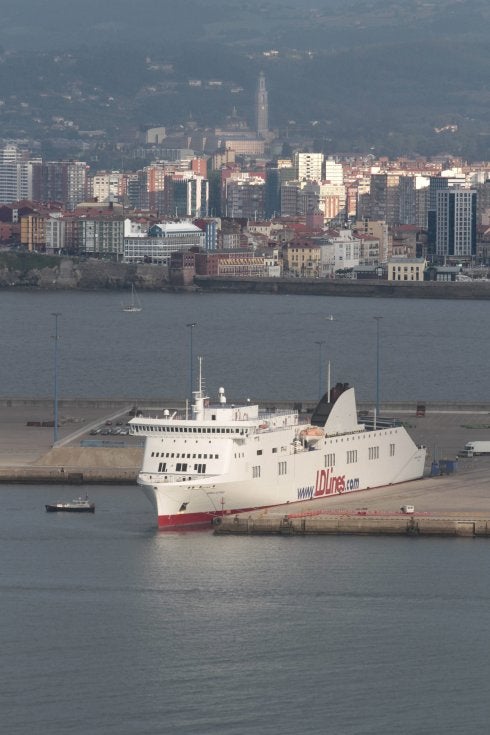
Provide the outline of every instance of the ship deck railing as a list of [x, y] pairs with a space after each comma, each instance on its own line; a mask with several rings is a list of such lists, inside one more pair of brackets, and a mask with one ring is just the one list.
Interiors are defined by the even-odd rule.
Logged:
[[[258, 416], [244, 418], [247, 414], [247, 405], [233, 406], [229, 405], [225, 407], [231, 411], [240, 410], [243, 414], [238, 418], [232, 418], [230, 422], [246, 423], [252, 421], [270, 421], [278, 417], [285, 416], [291, 416], [298, 417], [298, 412], [294, 409], [259, 410]], [[140, 421], [147, 419], [155, 419], [169, 423], [173, 423], [185, 421], [196, 422], [191, 418], [190, 411], [187, 415], [185, 411], [179, 410], [171, 413], [171, 416], [161, 416], [161, 410], [155, 410], [155, 412], [149, 412], [142, 413], [136, 417]], [[218, 422], [214, 421], [209, 421], [209, 425], [223, 425], [227, 423], [223, 421]], [[210, 406], [205, 409], [209, 410]]]

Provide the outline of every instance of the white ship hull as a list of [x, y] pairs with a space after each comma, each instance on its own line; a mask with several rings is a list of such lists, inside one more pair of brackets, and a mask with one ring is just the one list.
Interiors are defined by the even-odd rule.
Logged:
[[154, 508], [161, 529], [208, 524], [216, 517], [226, 514], [336, 496], [371, 488], [409, 481], [423, 476], [426, 452], [424, 447], [417, 447], [402, 426], [367, 430], [357, 422], [354, 393], [351, 388], [341, 395], [333, 406], [324, 426], [319, 428], [300, 422], [295, 412], [280, 412], [263, 416], [256, 406], [209, 407], [203, 404], [199, 410], [199, 391], [196, 400], [197, 409], [192, 419], [139, 417], [132, 420], [133, 433], [146, 436], [143, 465], [138, 481]]

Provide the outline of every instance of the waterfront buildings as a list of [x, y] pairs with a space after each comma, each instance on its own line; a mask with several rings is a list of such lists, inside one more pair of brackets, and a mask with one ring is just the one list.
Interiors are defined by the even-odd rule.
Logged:
[[321, 249], [320, 245], [309, 242], [293, 242], [284, 245], [283, 249], [284, 269], [285, 275], [310, 278], [320, 276]]
[[425, 258], [416, 258], [394, 257], [388, 261], [388, 280], [393, 281], [423, 281], [425, 272], [427, 265]]
[[171, 254], [175, 252], [181, 252], [205, 248], [206, 235], [204, 231], [192, 223], [187, 222], [157, 223], [150, 227], [146, 236], [124, 237], [124, 249], [123, 260], [127, 263], [150, 263], [169, 266]]

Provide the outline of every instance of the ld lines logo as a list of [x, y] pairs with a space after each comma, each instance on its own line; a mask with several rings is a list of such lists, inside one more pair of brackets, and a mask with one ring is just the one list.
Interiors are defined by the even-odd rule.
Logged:
[[331, 473], [331, 469], [323, 469], [316, 472], [316, 481], [315, 485], [299, 488], [297, 490], [297, 496], [299, 500], [315, 498], [333, 494], [338, 494], [359, 489], [360, 485], [359, 478], [355, 478], [346, 480], [345, 475], [340, 475], [336, 476]]

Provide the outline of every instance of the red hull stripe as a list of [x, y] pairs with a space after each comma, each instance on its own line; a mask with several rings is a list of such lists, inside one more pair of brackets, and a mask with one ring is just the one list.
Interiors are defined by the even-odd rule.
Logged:
[[190, 527], [194, 527], [206, 525], [211, 525], [214, 518], [226, 515], [233, 515], [237, 513], [241, 513], [253, 510], [257, 510], [257, 508], [243, 508], [243, 509], [231, 511], [225, 511], [190, 513], [183, 513], [181, 514], [158, 516], [158, 528], [165, 530], [175, 528]]
[[362, 492], [365, 488], [343, 493], [332, 493], [331, 495], [297, 501], [292, 501], [288, 503], [274, 505], [243, 508], [227, 511], [222, 511], [191, 513], [183, 513], [179, 514], [158, 516], [158, 528], [164, 530], [170, 530], [176, 528], [207, 526], [212, 524], [214, 518], [219, 517], [260, 510], [265, 510], [268, 508], [287, 507], [293, 510], [312, 500], [327, 500], [330, 498], [338, 498], [342, 495], [348, 496]]

